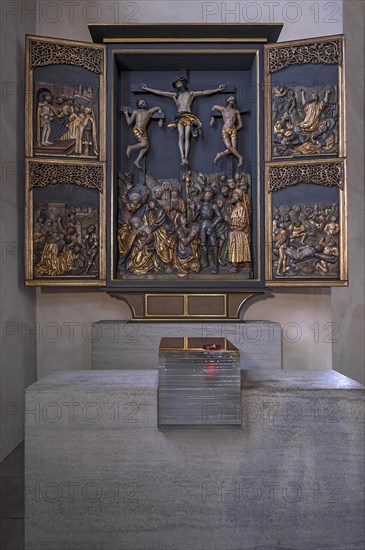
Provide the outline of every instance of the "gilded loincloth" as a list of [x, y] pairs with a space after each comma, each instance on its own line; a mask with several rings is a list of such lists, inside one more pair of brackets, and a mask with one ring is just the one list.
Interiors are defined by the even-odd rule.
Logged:
[[147, 139], [147, 132], [145, 128], [142, 128], [136, 125], [133, 129], [133, 134], [136, 140], [143, 139]]
[[168, 124], [168, 127], [176, 128], [179, 124], [185, 127], [190, 126], [193, 135], [198, 133], [198, 131], [202, 128], [202, 124], [199, 118], [191, 113], [187, 112], [182, 112], [177, 115], [176, 121]]
[[228, 139], [226, 138], [232, 139], [236, 139], [237, 137], [237, 130], [234, 128], [227, 128], [223, 127], [221, 134], [223, 140]]

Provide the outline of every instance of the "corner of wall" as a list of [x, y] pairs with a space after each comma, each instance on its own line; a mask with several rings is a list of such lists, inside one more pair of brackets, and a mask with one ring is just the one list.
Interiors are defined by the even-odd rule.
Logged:
[[2, 12], [1, 53], [2, 80], [1, 127], [2, 158], [1, 193], [0, 197], [1, 209], [1, 256], [0, 269], [1, 291], [1, 320], [2, 342], [0, 356], [0, 403], [1, 407], [0, 436], [0, 462], [23, 440], [24, 426], [23, 404], [25, 387], [36, 380], [36, 335], [29, 333], [35, 329], [35, 290], [24, 286], [23, 259], [24, 195], [24, 144], [24, 52], [25, 34], [34, 33], [36, 28], [35, 21], [22, 17], [19, 3], [13, 2], [10, 10]]
[[364, 232], [364, 120], [364, 33], [365, 3], [358, 0], [346, 0], [343, 4], [344, 29], [346, 50], [346, 70], [347, 84], [346, 88], [347, 146], [348, 221], [349, 265], [349, 288], [332, 289], [331, 298], [332, 320], [338, 327], [338, 338], [333, 341], [333, 368], [338, 371], [364, 384], [365, 380], [364, 357], [364, 335], [365, 331], [364, 322]]

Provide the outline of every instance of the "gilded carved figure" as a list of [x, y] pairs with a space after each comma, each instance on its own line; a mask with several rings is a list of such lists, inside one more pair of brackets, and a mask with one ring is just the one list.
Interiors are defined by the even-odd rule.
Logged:
[[37, 115], [37, 145], [47, 146], [53, 144], [50, 140], [51, 126], [54, 119], [55, 115], [54, 111], [52, 107], [52, 97], [50, 93], [45, 93], [42, 98], [38, 104]]
[[46, 203], [36, 207], [33, 234], [33, 256], [34, 272], [36, 277], [55, 277], [79, 275], [94, 276], [98, 274], [99, 266], [98, 210], [91, 207], [82, 208], [73, 206], [69, 206], [63, 203]]
[[159, 267], [159, 261], [156, 252], [150, 245], [153, 240], [152, 230], [147, 225], [141, 225], [136, 232], [130, 256], [128, 260], [127, 267], [133, 274], [140, 275], [144, 275], [151, 271], [158, 271]]
[[[215, 105], [212, 107], [212, 111], [217, 111], [221, 113], [223, 120], [223, 126], [221, 134], [223, 142], [226, 148], [224, 151], [217, 153], [214, 159], [214, 163], [217, 163], [219, 159], [231, 154], [237, 157], [239, 168], [243, 163], [243, 157], [237, 150], [237, 132], [242, 129], [243, 126], [240, 111], [236, 107], [236, 97], [232, 95], [227, 98], [226, 106]], [[215, 125], [215, 118], [211, 117], [211, 126]]]
[[195, 98], [212, 95], [221, 92], [225, 89], [224, 83], [215, 89], [200, 91], [189, 91], [187, 78], [183, 76], [176, 77], [172, 84], [175, 91], [164, 91], [148, 87], [146, 84], [142, 84], [142, 90], [157, 95], [173, 99], [178, 110], [175, 122], [168, 124], [168, 126], [177, 128], [179, 137], [178, 142], [182, 166], [188, 166], [189, 162], [190, 143], [191, 135], [196, 138], [201, 132], [202, 124], [198, 117], [191, 112], [193, 102]]
[[316, 264], [315, 269], [325, 274], [329, 272], [331, 264], [333, 262], [333, 258], [337, 258], [339, 255], [339, 251], [337, 243], [333, 240], [329, 240], [329, 241], [324, 243], [322, 259]]
[[169, 181], [164, 183], [165, 197], [164, 208], [168, 216], [172, 222], [175, 228], [178, 226], [178, 222], [182, 216], [186, 216], [186, 205], [184, 200], [180, 196], [180, 190], [176, 187], [171, 188]]
[[289, 241], [292, 242], [298, 241], [303, 245], [305, 244], [305, 240], [307, 236], [307, 233], [305, 225], [298, 219], [290, 223], [289, 228]]
[[167, 223], [167, 217], [166, 213], [156, 200], [150, 199], [148, 203], [149, 212], [148, 219], [148, 224], [151, 230], [155, 245], [157, 255], [162, 263], [162, 267], [167, 270], [168, 273], [172, 271], [173, 266], [172, 266], [174, 254], [174, 234], [166, 229]]
[[181, 216], [179, 222], [176, 233], [176, 249], [175, 266], [177, 269], [177, 275], [183, 277], [187, 275], [189, 271], [196, 272], [200, 271], [199, 247], [198, 238], [199, 228], [198, 224], [189, 228], [186, 217]]
[[[148, 124], [155, 113], [162, 113], [161, 107], [148, 108], [148, 103], [142, 98], [137, 100], [136, 104], [137, 108], [129, 116], [129, 110], [127, 106], [122, 111], [126, 119], [128, 125], [134, 124], [133, 131], [133, 136], [138, 142], [137, 144], [127, 146], [126, 156], [130, 159], [132, 151], [137, 150], [139, 151], [137, 158], [134, 161], [135, 166], [140, 169], [142, 169], [140, 162], [146, 154], [150, 147], [147, 129]], [[162, 117], [159, 121], [159, 127], [162, 127], [163, 123]]]
[[229, 224], [228, 255], [228, 259], [231, 264], [229, 271], [235, 273], [239, 271], [240, 265], [249, 269], [252, 267], [251, 260], [250, 243], [247, 234], [247, 229], [250, 225], [248, 208], [242, 189], [235, 189], [232, 194], [231, 201], [232, 209], [230, 213]]
[[125, 263], [125, 260], [134, 240], [135, 235], [134, 230], [139, 229], [136, 226], [136, 219], [141, 218], [144, 211], [144, 206], [148, 201], [150, 194], [146, 189], [143, 195], [137, 192], [133, 192], [129, 194], [127, 190], [121, 184], [120, 189], [120, 203], [118, 225], [117, 238], [119, 253], [119, 271]]
[[275, 247], [277, 251], [278, 257], [277, 265], [276, 270], [276, 276], [284, 273], [288, 270], [286, 262], [286, 250], [288, 242], [288, 234], [286, 226], [284, 222], [281, 222], [275, 231], [274, 234]]
[[274, 157], [312, 155], [336, 153], [338, 149], [338, 117], [337, 88], [330, 85], [324, 88], [316, 90], [299, 87], [290, 88], [285, 86], [274, 86], [272, 90], [272, 122], [273, 126], [272, 135], [272, 148]]
[[148, 172], [145, 186], [134, 185], [129, 174], [120, 175], [118, 229], [117, 236], [119, 252], [118, 277], [142, 276], [146, 274], [195, 278], [198, 274], [205, 275], [212, 274], [223, 277], [228, 273], [232, 274], [246, 272], [246, 278], [250, 278], [252, 266], [251, 253], [251, 203], [248, 174], [237, 172], [230, 180], [225, 173], [212, 174], [196, 173], [189, 171], [181, 177], [181, 182], [174, 180], [158, 180]]
[[302, 89], [301, 93], [303, 110], [305, 114], [305, 117], [303, 121], [299, 122], [299, 127], [303, 129], [304, 132], [310, 133], [318, 129], [321, 122], [321, 115], [324, 109], [327, 104], [330, 91], [328, 88], [325, 93], [324, 99], [321, 101], [318, 94], [316, 92], [312, 92], [310, 100], [306, 100], [305, 93]]
[[98, 125], [96, 113], [97, 103], [97, 92], [91, 87], [48, 84], [37, 84], [37, 107], [35, 131], [35, 152], [39, 154], [50, 154], [58, 156], [64, 156], [75, 155], [85, 157], [97, 157], [99, 153], [99, 146]]
[[291, 207], [284, 205], [275, 208], [273, 219], [273, 268], [276, 277], [322, 277], [326, 276], [337, 277], [339, 272], [339, 250], [340, 226], [338, 222], [338, 204], [308, 204], [304, 205], [295, 205]]
[[79, 119], [78, 126], [76, 132], [76, 141], [75, 152], [81, 155], [82, 154], [90, 156], [99, 154], [98, 153], [97, 136], [97, 132], [95, 115], [92, 109], [86, 107], [84, 112]]

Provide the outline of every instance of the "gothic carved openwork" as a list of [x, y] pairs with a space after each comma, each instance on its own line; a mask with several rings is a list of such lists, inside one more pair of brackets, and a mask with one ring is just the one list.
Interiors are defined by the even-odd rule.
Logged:
[[76, 45], [67, 45], [55, 43], [39, 41], [33, 41], [31, 44], [31, 59], [30, 57], [31, 68], [61, 64], [82, 67], [94, 73], [101, 74], [103, 71], [103, 49]]
[[47, 164], [40, 162], [30, 162], [29, 171], [29, 175], [30, 189], [37, 187], [45, 187], [49, 185], [60, 184], [73, 184], [92, 189], [97, 189], [103, 193], [103, 166], [100, 165], [64, 164], [59, 163]]
[[320, 64], [331, 65], [335, 64], [342, 65], [341, 46], [341, 40], [334, 40], [326, 42], [318, 42], [310, 44], [294, 45], [270, 49], [268, 53], [268, 72], [273, 73], [295, 64]]
[[328, 163], [324, 162], [315, 164], [268, 166], [268, 191], [270, 192], [278, 190], [301, 183], [310, 183], [318, 185], [331, 186], [336, 186], [343, 190], [344, 180], [344, 170], [342, 162], [334, 163]]

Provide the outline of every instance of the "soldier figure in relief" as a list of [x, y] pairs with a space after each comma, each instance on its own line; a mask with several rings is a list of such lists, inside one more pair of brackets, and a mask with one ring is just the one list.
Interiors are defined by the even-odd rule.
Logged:
[[219, 272], [218, 261], [218, 251], [219, 253], [216, 229], [217, 225], [222, 221], [222, 215], [219, 208], [213, 201], [213, 192], [210, 188], [206, 188], [201, 201], [196, 207], [194, 201], [191, 201], [190, 206], [192, 213], [192, 221], [199, 221], [199, 237], [201, 249], [201, 268], [203, 269], [209, 265], [209, 248], [212, 256], [211, 271], [212, 274], [216, 274]]

